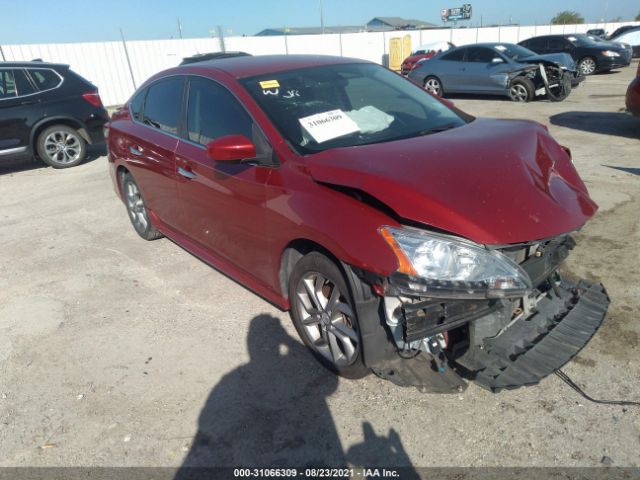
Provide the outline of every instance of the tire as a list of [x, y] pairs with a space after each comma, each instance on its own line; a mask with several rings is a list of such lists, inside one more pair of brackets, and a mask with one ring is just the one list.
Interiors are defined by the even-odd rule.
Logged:
[[76, 166], [82, 162], [86, 156], [86, 143], [78, 131], [68, 126], [59, 124], [50, 126], [41, 132], [37, 139], [36, 148], [38, 155], [43, 162], [52, 167], [58, 169], [68, 168]]
[[592, 57], [584, 57], [578, 62], [577, 67], [583, 76], [587, 76], [591, 75], [596, 72], [597, 68], [597, 64], [596, 60]]
[[290, 276], [288, 290], [291, 307], [290, 313], [294, 325], [300, 337], [321, 364], [334, 373], [349, 379], [357, 379], [365, 376], [371, 372], [363, 363], [360, 329], [351, 293], [344, 276], [336, 264], [324, 255], [317, 252], [311, 252], [300, 259], [296, 264]]
[[512, 81], [509, 90], [509, 96], [512, 101], [517, 102], [530, 102], [534, 98], [535, 92], [535, 88], [533, 82], [529, 79], [525, 77], [518, 77]]
[[163, 234], [158, 231], [152, 224], [143, 198], [139, 188], [136, 183], [131, 174], [127, 172], [121, 175], [121, 189], [125, 203], [129, 218], [136, 232], [144, 239], [150, 241], [162, 238]]
[[548, 99], [552, 102], [560, 102], [565, 100], [570, 94], [572, 90], [572, 82], [570, 74], [566, 73], [563, 76], [561, 81], [563, 85], [561, 89], [557, 94], [551, 95], [547, 94]]
[[423, 87], [428, 91], [438, 97], [442, 97], [444, 95], [444, 91], [441, 80], [435, 76], [429, 76], [424, 79], [423, 83]]

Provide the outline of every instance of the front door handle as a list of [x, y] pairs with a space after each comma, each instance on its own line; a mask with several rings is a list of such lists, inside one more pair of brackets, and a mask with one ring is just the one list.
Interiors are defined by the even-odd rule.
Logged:
[[177, 170], [178, 174], [188, 179], [194, 179], [197, 175], [193, 172], [185, 169], [181, 167], [178, 167]]
[[134, 155], [138, 156], [142, 155], [142, 150], [138, 148], [131, 146], [129, 148], [129, 152]]

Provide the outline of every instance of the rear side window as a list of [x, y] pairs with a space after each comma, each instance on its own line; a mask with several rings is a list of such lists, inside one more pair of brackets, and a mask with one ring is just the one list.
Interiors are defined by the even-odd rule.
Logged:
[[20, 69], [14, 71], [16, 87], [18, 96], [22, 96], [31, 94], [35, 93], [35, 89], [29, 80], [24, 70]]
[[130, 102], [130, 108], [131, 114], [134, 119], [138, 121], [142, 121], [142, 111], [147, 90], [145, 89], [137, 94]]
[[499, 56], [495, 52], [487, 48], [478, 47], [468, 48], [467, 59], [468, 62], [485, 63], [491, 63], [494, 58]]
[[15, 81], [14, 70], [0, 70], [0, 99], [12, 98], [17, 96], [17, 90]]
[[557, 37], [553, 37], [548, 40], [550, 50], [563, 50], [567, 45], [567, 40], [563, 38]]
[[547, 42], [546, 38], [535, 38], [528, 40], [526, 43], [526, 47], [532, 50], [537, 50], [546, 48], [546, 44]]
[[183, 77], [174, 77], [168, 79], [159, 81], [149, 87], [144, 106], [144, 110], [143, 123], [173, 135], [177, 135], [182, 107], [184, 83]]
[[235, 97], [224, 87], [213, 81], [195, 77], [190, 79], [190, 83], [187, 116], [187, 131], [188, 139], [192, 142], [204, 145], [215, 139], [226, 135], [239, 134], [251, 139], [253, 121]]
[[452, 61], [462, 61], [464, 57], [465, 51], [467, 49], [459, 49], [451, 52], [441, 57], [441, 60]]
[[60, 76], [54, 71], [50, 69], [29, 69], [29, 73], [39, 91], [49, 90], [55, 88], [61, 84], [62, 80]]

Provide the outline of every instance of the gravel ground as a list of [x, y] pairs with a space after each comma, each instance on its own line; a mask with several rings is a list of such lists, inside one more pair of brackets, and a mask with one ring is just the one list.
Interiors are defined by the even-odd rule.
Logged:
[[[603, 460], [616, 466], [640, 466], [640, 408], [589, 404], [552, 375], [538, 386], [494, 394], [472, 385], [460, 395], [433, 395], [396, 387], [373, 376], [359, 381], [340, 380], [320, 368], [302, 346], [285, 314], [165, 239], [146, 243], [135, 234], [111, 185], [104, 155], [75, 168], [61, 171], [35, 166], [0, 166], [0, 466], [180, 466], [183, 462], [231, 465], [287, 465], [540, 466], [601, 466]], [[603, 329], [565, 371], [596, 398], [640, 399], [640, 328], [637, 314], [640, 309], [640, 182], [640, 119], [623, 115], [624, 95], [637, 63], [623, 71], [591, 77], [563, 103], [540, 101], [524, 105], [493, 98], [453, 98], [458, 106], [474, 115], [534, 119], [548, 125], [554, 136], [573, 151], [574, 162], [601, 210], [577, 237], [578, 245], [565, 266], [568, 273], [604, 282], [613, 301]]]

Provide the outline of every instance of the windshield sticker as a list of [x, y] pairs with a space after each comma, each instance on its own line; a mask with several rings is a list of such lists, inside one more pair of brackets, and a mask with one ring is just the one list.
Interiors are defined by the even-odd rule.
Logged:
[[297, 90], [287, 90], [285, 94], [282, 97], [286, 99], [288, 99], [296, 97], [300, 97], [299, 91]]
[[264, 89], [279, 88], [280, 86], [278, 80], [269, 80], [265, 81], [260, 81], [259, 83], [261, 88]]
[[568, 36], [568, 40], [573, 42], [577, 41], [577, 38], [573, 36], [569, 37]]
[[506, 51], [507, 49], [508, 48], [503, 45], [496, 45], [494, 48], [497, 50], [502, 51]]
[[341, 110], [337, 109], [305, 117], [299, 119], [300, 124], [313, 138], [317, 143], [321, 143], [346, 135], [360, 131], [358, 125]]

